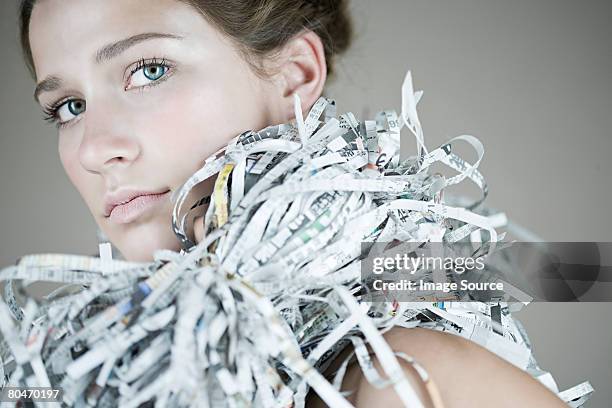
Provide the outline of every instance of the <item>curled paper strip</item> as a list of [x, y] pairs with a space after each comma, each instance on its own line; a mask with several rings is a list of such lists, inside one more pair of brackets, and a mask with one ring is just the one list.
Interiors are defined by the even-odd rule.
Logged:
[[[330, 407], [351, 407], [339, 390], [348, 360], [344, 362], [331, 382], [321, 374], [347, 345], [351, 345], [367, 380], [376, 386], [393, 388], [407, 407], [423, 406], [398, 364], [398, 357], [414, 364], [424, 382], [428, 373], [408, 356], [395, 354], [381, 335], [393, 326], [422, 327], [451, 332], [471, 339], [533, 375], [572, 406], [580, 406], [593, 391], [588, 382], [560, 393], [552, 377], [537, 366], [528, 339], [519, 323], [512, 318], [507, 302], [365, 302], [359, 268], [362, 242], [456, 242], [474, 240], [474, 252], [490, 254], [503, 236], [495, 230], [505, 224], [505, 216], [477, 209], [487, 195], [487, 184], [478, 169], [485, 149], [474, 136], [462, 135], [429, 152], [426, 147], [416, 108], [422, 92], [414, 92], [410, 72], [402, 88], [402, 113], [386, 111], [360, 123], [351, 112], [337, 116], [335, 102], [321, 97], [304, 119], [296, 96], [296, 124], [283, 124], [241, 134], [209, 159], [173, 196], [172, 226], [184, 249], [179, 253], [166, 250], [156, 251], [154, 263], [136, 263], [113, 260], [108, 246], [101, 247], [101, 258], [61, 255], [30, 255], [0, 272], [0, 280], [5, 281], [5, 303], [0, 301], [0, 373], [5, 386], [62, 386], [64, 406], [135, 407], [152, 400], [156, 406], [303, 407], [308, 390], [313, 389]], [[465, 180], [474, 183], [482, 193], [475, 202], [451, 207], [444, 199], [446, 189]], [[35, 280], [65, 283], [41, 302], [30, 299], [20, 306], [14, 294]], [[417, 141], [417, 155], [400, 161], [400, 131], [405, 126]], [[203, 240], [196, 244], [188, 222], [206, 206]], [[212, 195], [187, 203], [194, 186], [216, 176]], [[455, 143], [466, 143], [475, 150], [478, 159], [471, 164], [451, 151]], [[458, 173], [449, 178], [428, 171], [434, 163], [441, 163]], [[372, 368], [368, 344], [383, 367], [384, 377]]]

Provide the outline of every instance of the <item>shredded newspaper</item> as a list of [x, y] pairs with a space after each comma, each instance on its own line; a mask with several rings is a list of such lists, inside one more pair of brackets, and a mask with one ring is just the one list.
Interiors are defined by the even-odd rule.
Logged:
[[[401, 115], [388, 110], [360, 123], [351, 112], [337, 116], [335, 101], [320, 97], [304, 119], [296, 96], [296, 122], [242, 133], [214, 155], [173, 194], [172, 226], [183, 247], [182, 251], [158, 250], [152, 263], [135, 263], [113, 258], [109, 243], [100, 245], [100, 257], [43, 254], [27, 256], [0, 272], [0, 281], [5, 281], [4, 302], [0, 302], [0, 386], [62, 388], [61, 402], [35, 405], [56, 406], [138, 407], [150, 401], [161, 407], [303, 407], [307, 393], [312, 390], [331, 407], [351, 407], [340, 388], [349, 360], [356, 357], [366, 379], [376, 387], [389, 387], [408, 408], [425, 406], [402, 371], [397, 358], [412, 359], [394, 352], [381, 335], [393, 327], [422, 327], [450, 332], [473, 340], [537, 378], [571, 407], [580, 407], [593, 391], [588, 381], [561, 393], [551, 375], [538, 367], [525, 331], [510, 313], [527, 302], [518, 290], [514, 297], [522, 302], [442, 302], [419, 299], [409, 302], [368, 302], [364, 296], [360, 264], [364, 244], [383, 242], [476, 242], [476, 250], [488, 254], [505, 237], [496, 230], [507, 225], [505, 216], [482, 207], [488, 188], [478, 168], [484, 153], [483, 144], [473, 136], [459, 135], [435, 150], [427, 151], [416, 108], [423, 91], [414, 91], [410, 71], [402, 87]], [[475, 202], [453, 205], [443, 196], [444, 190], [465, 180], [474, 183], [482, 194]], [[40, 301], [27, 297], [20, 303], [17, 297], [35, 280], [64, 284]], [[400, 161], [400, 132], [403, 128], [417, 140], [417, 154]], [[196, 185], [215, 176], [212, 194], [191, 203], [188, 198]], [[478, 159], [472, 164], [453, 153], [452, 147], [462, 142], [473, 148]], [[204, 238], [197, 243], [190, 223], [205, 207]], [[330, 379], [322, 374], [347, 346], [353, 350]], [[430, 170], [438, 162], [457, 172], [450, 178]], [[367, 346], [372, 349], [384, 372], [374, 370]], [[425, 383], [428, 373], [413, 361]]]

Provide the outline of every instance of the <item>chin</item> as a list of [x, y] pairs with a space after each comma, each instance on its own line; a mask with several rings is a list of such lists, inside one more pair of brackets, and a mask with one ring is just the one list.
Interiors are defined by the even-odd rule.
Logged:
[[178, 239], [174, 234], [170, 226], [170, 222], [164, 216], [164, 220], [154, 220], [141, 225], [130, 226], [124, 231], [115, 240], [111, 240], [123, 256], [126, 261], [137, 262], [152, 262], [154, 258], [154, 252], [161, 249], [166, 249], [176, 251], [180, 251], [180, 244]]

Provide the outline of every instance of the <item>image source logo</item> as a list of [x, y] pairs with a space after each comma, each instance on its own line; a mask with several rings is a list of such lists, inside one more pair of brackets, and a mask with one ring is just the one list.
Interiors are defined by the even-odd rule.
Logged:
[[555, 301], [612, 301], [612, 243], [579, 242], [575, 243], [497, 243], [493, 252], [488, 254], [488, 246], [466, 242], [458, 243], [440, 243], [389, 242], [383, 243], [362, 243], [361, 275], [365, 301], [504, 301], [508, 302]]

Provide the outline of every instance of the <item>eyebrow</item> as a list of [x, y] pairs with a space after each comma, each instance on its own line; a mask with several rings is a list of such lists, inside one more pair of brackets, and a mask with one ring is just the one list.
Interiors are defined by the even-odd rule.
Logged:
[[[166, 33], [149, 32], [134, 35], [107, 45], [106, 45], [96, 52], [95, 57], [95, 62], [99, 64], [109, 60], [117, 56], [129, 48], [141, 42], [152, 39], [160, 38], [183, 39], [183, 37], [178, 35]], [[56, 76], [49, 76], [37, 84], [34, 93], [34, 99], [38, 102], [41, 93], [57, 90], [62, 86], [62, 80]]]

